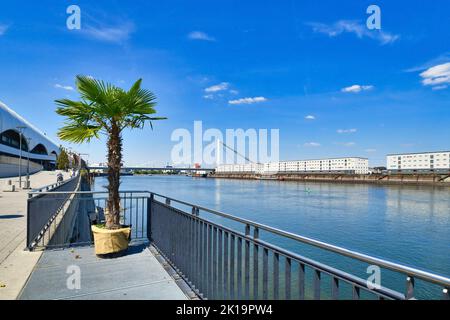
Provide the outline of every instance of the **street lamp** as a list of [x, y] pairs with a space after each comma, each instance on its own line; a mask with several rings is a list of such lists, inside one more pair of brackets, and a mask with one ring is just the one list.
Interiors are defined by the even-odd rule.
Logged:
[[72, 147], [69, 146], [68, 149], [69, 150], [68, 153], [69, 164], [68, 165], [66, 168], [67, 171], [69, 167], [73, 165], [72, 162], [73, 162], [72, 153]]
[[30, 171], [30, 165], [29, 156], [30, 150], [29, 150], [31, 143], [32, 138], [26, 138], [27, 142], [28, 149], [27, 156], [27, 172], [26, 185], [26, 189], [29, 189], [30, 187], [29, 177]]
[[19, 147], [20, 151], [19, 160], [19, 188], [22, 188], [22, 179], [21, 181], [22, 175], [22, 141], [23, 131], [28, 128], [25, 126], [18, 126], [16, 127], [19, 131], [19, 137], [20, 135], [19, 142]]

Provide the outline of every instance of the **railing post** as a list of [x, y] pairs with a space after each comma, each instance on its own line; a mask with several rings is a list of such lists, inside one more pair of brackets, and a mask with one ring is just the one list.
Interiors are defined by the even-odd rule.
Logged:
[[274, 300], [278, 300], [279, 298], [279, 254], [278, 252], [274, 252], [273, 257], [273, 298]]
[[352, 288], [352, 299], [355, 300], [359, 300], [360, 298], [360, 288], [355, 285], [353, 285]]
[[415, 298], [414, 297], [414, 278], [410, 276], [407, 276], [406, 283], [406, 292], [405, 297], [407, 300]]
[[305, 266], [303, 263], [299, 263], [298, 274], [298, 288], [299, 298], [300, 300], [304, 300], [305, 298]]
[[[253, 277], [253, 299], [255, 300], [259, 298], [259, 246], [255, 243], [253, 247], [253, 268], [254, 272]], [[253, 238], [258, 241], [259, 235], [259, 229], [258, 227], [254, 227], [253, 234]]]
[[254, 228], [254, 233], [253, 237], [255, 240], [259, 239], [259, 228], [257, 227]]
[[[28, 250], [31, 251], [32, 251], [31, 244], [30, 245], [31, 240], [30, 229], [30, 198], [31, 200], [30, 196], [28, 200], [27, 198], [27, 238], [26, 245]], [[28, 195], [31, 196], [31, 194]]]
[[339, 298], [339, 279], [335, 277], [332, 277], [332, 285], [331, 283], [332, 289], [332, 299], [334, 300], [338, 300]]
[[268, 259], [269, 251], [267, 248], [263, 248], [263, 292], [263, 299], [266, 300], [268, 299]]
[[449, 288], [444, 288], [442, 294], [443, 292], [443, 300], [448, 300], [446, 301], [450, 300]]
[[321, 292], [321, 272], [317, 269], [314, 270], [313, 282], [314, 300], [320, 300]]
[[154, 196], [152, 192], [149, 197], [147, 199], [147, 237], [150, 242], [152, 242], [151, 222], [152, 212], [152, 205], [154, 198]]
[[291, 259], [286, 257], [285, 262], [285, 300], [290, 300], [291, 298]]
[[244, 298], [248, 300], [249, 298], [250, 300], [250, 242], [247, 237], [250, 237], [250, 225], [246, 223], [245, 230], [245, 234], [246, 238], [245, 241], [245, 246], [244, 267]]

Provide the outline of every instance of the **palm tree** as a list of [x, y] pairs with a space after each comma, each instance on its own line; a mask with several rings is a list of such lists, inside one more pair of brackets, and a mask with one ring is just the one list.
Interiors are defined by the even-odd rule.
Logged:
[[76, 80], [76, 85], [81, 97], [80, 102], [67, 99], [54, 100], [58, 106], [56, 112], [67, 119], [58, 132], [58, 137], [63, 140], [75, 143], [89, 142], [93, 138], [99, 138], [100, 134], [107, 135], [108, 183], [108, 193], [106, 221], [106, 229], [120, 229], [120, 196], [119, 192], [120, 180], [120, 172], [122, 164], [122, 132], [125, 128], [142, 129], [147, 122], [153, 128], [151, 120], [162, 120], [166, 117], [151, 117], [150, 115], [155, 114], [156, 97], [152, 92], [141, 88], [142, 79], [137, 80], [131, 88], [127, 91], [108, 83], [87, 76], [77, 75]]

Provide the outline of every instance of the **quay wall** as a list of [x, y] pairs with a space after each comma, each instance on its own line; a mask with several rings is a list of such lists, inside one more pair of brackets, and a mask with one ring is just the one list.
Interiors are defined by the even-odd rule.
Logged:
[[319, 182], [341, 183], [386, 184], [428, 185], [435, 186], [450, 186], [450, 174], [381, 174], [369, 174], [365, 175], [361, 174], [326, 174], [310, 173], [308, 174], [282, 173], [267, 175], [263, 175], [255, 173], [216, 173], [209, 176], [210, 178], [233, 179], [265, 180], [288, 181]]
[[[21, 166], [19, 166], [19, 158], [12, 157], [4, 155], [0, 155], [0, 178], [14, 177], [18, 176], [20, 171], [21, 171], [22, 176], [26, 176], [28, 167], [27, 158], [22, 158]], [[29, 163], [29, 174], [33, 174], [42, 170], [43, 166], [30, 160]]]

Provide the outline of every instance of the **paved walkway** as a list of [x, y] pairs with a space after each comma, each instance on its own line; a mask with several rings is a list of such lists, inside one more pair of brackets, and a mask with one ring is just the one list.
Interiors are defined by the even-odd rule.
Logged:
[[59, 250], [45, 250], [22, 292], [19, 298], [25, 300], [31, 299], [110, 300], [144, 299], [161, 300], [184, 300], [188, 298], [151, 252], [146, 244], [136, 244], [129, 247], [126, 255], [118, 258], [106, 259], [101, 259], [95, 256], [93, 246]]
[[[4, 192], [7, 188], [7, 181], [10, 180], [17, 186], [19, 185], [18, 180], [18, 176], [14, 178], [4, 178], [0, 179], [0, 299], [15, 299], [25, 283], [41, 254], [40, 252], [30, 252], [24, 251], [26, 244], [26, 202], [28, 190], [19, 190], [15, 192]], [[51, 184], [56, 182], [56, 175], [58, 171], [49, 172], [43, 171], [30, 176], [31, 188], [36, 188]], [[64, 179], [68, 179], [70, 174], [64, 173]]]

